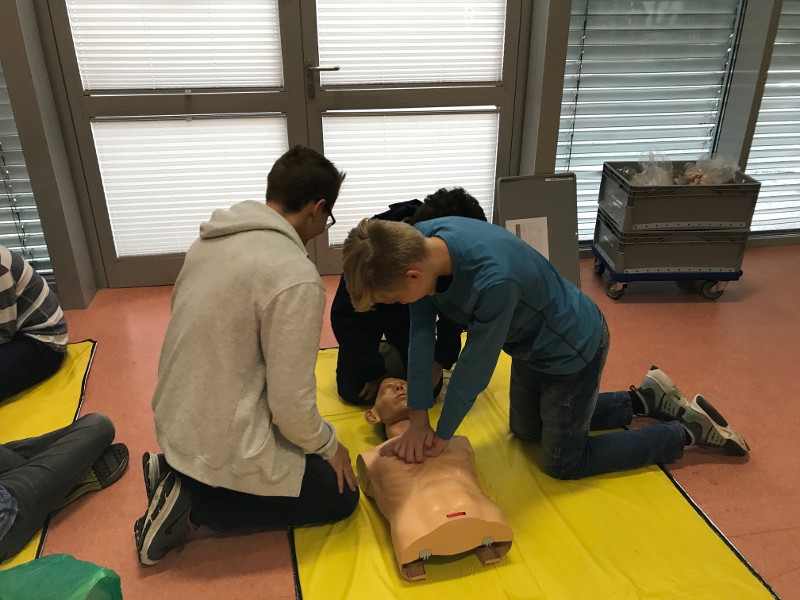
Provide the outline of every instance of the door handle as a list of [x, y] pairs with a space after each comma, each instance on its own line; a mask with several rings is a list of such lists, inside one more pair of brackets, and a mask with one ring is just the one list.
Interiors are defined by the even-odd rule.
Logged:
[[316, 88], [317, 82], [314, 74], [324, 71], [340, 71], [340, 66], [328, 66], [314, 65], [307, 61], [306, 66], [307, 94], [308, 99], [314, 99], [316, 94]]

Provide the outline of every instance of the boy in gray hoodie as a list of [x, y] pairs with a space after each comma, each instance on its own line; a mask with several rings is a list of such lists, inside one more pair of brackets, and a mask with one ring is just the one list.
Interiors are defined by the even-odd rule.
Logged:
[[171, 316], [161, 352], [157, 385], [152, 402], [158, 442], [164, 454], [145, 453], [142, 460], [149, 507], [134, 527], [139, 561], [144, 565], [156, 564], [172, 548], [180, 546], [196, 526], [205, 525], [222, 532], [239, 526], [254, 527], [300, 525], [336, 521], [351, 515], [360, 497], [347, 448], [338, 442], [333, 426], [321, 417], [316, 405], [315, 366], [325, 304], [325, 288], [314, 265], [307, 257], [304, 245], [333, 224], [332, 210], [344, 177], [329, 160], [311, 149], [297, 146], [277, 160], [268, 176], [266, 203], [246, 201], [216, 212], [200, 228], [200, 236], [189, 249], [173, 291]]

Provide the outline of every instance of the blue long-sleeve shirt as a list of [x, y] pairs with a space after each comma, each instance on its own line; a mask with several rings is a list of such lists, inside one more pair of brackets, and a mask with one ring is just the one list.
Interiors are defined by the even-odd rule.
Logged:
[[477, 395], [486, 388], [494, 371], [501, 349], [513, 357], [528, 361], [542, 373], [558, 375], [575, 373], [591, 361], [599, 346], [601, 327], [600, 311], [592, 300], [571, 283], [561, 277], [551, 263], [538, 252], [509, 232], [489, 223], [457, 217], [447, 217], [415, 224], [416, 228], [427, 237], [440, 237], [448, 247], [453, 269], [453, 276], [439, 277], [435, 295], [425, 297], [410, 305], [411, 326], [409, 352], [409, 408], [426, 409], [432, 406], [430, 395], [430, 365], [433, 360], [435, 315], [440, 312], [467, 329], [467, 340], [452, 375], [436, 431], [440, 439], [450, 439], [473, 404]]

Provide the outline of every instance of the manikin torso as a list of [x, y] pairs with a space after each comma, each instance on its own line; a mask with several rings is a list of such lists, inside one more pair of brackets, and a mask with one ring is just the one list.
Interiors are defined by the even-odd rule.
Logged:
[[[454, 435], [442, 454], [419, 463], [408, 463], [395, 456], [380, 456], [382, 444], [362, 453], [357, 457], [357, 473], [362, 490], [372, 498], [389, 524], [394, 551], [403, 575], [412, 580], [424, 578], [424, 570], [417, 561], [433, 555], [454, 555], [475, 549], [484, 565], [496, 562], [511, 548], [512, 532], [501, 511], [481, 490], [475, 468], [474, 453], [468, 438]], [[404, 429], [405, 422], [387, 424], [387, 434], [393, 438]]]

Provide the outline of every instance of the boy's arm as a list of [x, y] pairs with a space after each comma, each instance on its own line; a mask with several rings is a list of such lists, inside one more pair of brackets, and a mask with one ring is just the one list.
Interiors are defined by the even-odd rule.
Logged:
[[337, 453], [338, 443], [333, 426], [322, 418], [316, 405], [316, 386], [315, 369], [325, 301], [324, 289], [320, 284], [308, 282], [296, 285], [278, 294], [264, 309], [261, 316], [261, 343], [266, 365], [267, 400], [272, 416], [273, 423], [287, 440], [311, 454], [317, 454], [328, 461]]
[[12, 258], [11, 251], [0, 245], [0, 343], [5, 343], [11, 341], [16, 333], [17, 306], [16, 283], [11, 272], [11, 264]]
[[436, 430], [436, 435], [443, 440], [449, 440], [453, 435], [467, 413], [474, 403], [476, 396], [486, 388], [492, 376], [509, 328], [520, 294], [518, 286], [511, 282], [504, 282], [493, 286], [483, 292], [473, 314], [473, 322], [467, 326], [467, 340], [448, 385], [448, 389]]
[[431, 393], [431, 369], [434, 358], [434, 353], [437, 310], [429, 298], [425, 297], [409, 305], [410, 324], [408, 362], [408, 407], [413, 410], [420, 409], [428, 409], [433, 406], [433, 397]]

